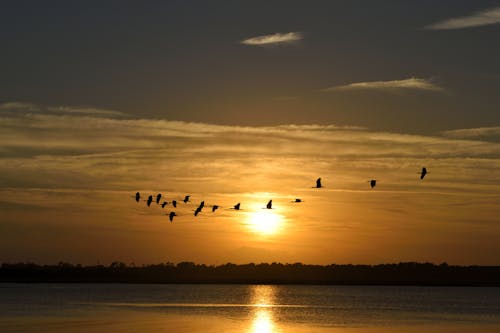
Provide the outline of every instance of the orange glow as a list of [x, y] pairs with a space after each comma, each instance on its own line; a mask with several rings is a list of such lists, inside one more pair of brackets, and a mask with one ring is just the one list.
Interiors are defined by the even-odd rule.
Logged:
[[250, 333], [268, 333], [275, 332], [273, 321], [269, 311], [261, 309], [255, 313], [253, 320], [251, 329]]
[[284, 216], [271, 210], [263, 210], [257, 211], [249, 213], [247, 217], [246, 223], [251, 231], [261, 235], [271, 235], [276, 234], [281, 231], [283, 226]]

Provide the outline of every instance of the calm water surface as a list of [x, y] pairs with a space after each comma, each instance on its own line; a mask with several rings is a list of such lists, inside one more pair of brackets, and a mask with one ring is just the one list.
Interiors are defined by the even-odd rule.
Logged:
[[248, 332], [257, 333], [280, 332], [314, 332], [321, 331], [344, 332], [364, 331], [368, 332], [415, 331], [455, 332], [472, 332], [480, 327], [482, 332], [500, 332], [500, 288], [466, 287], [389, 287], [367, 286], [286, 286], [264, 285], [144, 285], [112, 284], [0, 284], [0, 332], [187, 332]]

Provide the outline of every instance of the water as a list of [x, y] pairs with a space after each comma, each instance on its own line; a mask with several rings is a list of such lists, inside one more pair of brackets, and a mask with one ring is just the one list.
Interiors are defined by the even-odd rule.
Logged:
[[475, 332], [480, 326], [482, 332], [500, 332], [500, 288], [474, 287], [322, 286], [235, 285], [153, 285], [109, 284], [0, 284], [0, 332], [221, 332], [247, 332], [251, 333], [328, 331], [333, 332], [381, 332], [396, 331]]

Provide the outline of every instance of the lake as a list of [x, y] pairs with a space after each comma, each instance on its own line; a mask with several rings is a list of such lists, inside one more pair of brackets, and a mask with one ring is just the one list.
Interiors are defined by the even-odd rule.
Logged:
[[490, 332], [500, 332], [500, 288], [474, 287], [359, 286], [262, 285], [199, 285], [103, 284], [6, 284], [0, 284], [0, 332], [238, 332], [259, 333], [282, 332]]

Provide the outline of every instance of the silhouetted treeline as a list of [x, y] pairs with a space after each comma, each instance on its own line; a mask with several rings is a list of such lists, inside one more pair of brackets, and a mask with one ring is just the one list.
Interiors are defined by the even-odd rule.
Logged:
[[86, 266], [63, 263], [56, 265], [39, 265], [31, 263], [2, 264], [0, 271], [0, 282], [68, 282], [101, 283], [230, 283], [253, 284], [343, 284], [366, 285], [455, 285], [478, 286], [500, 286], [500, 266], [452, 266], [445, 263], [438, 265], [427, 263], [416, 263], [412, 262], [395, 264], [365, 265], [308, 265], [299, 263], [289, 264], [274, 263], [248, 264], [237, 265], [229, 263], [217, 266], [209, 266], [190, 262], [172, 263], [138, 266], [115, 262], [108, 266], [100, 265]]

